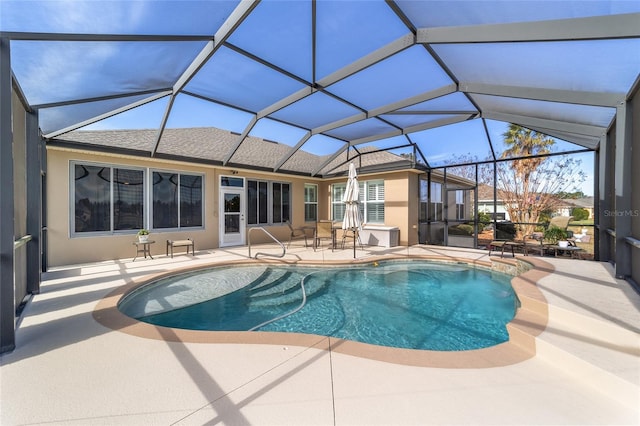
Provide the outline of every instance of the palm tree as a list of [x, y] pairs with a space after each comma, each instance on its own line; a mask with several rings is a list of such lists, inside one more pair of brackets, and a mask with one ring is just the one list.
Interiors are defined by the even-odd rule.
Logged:
[[552, 160], [548, 157], [539, 157], [551, 153], [551, 148], [555, 143], [554, 139], [548, 136], [514, 124], [510, 124], [508, 129], [503, 135], [507, 149], [502, 153], [501, 158], [518, 158], [515, 160], [500, 164], [497, 169], [498, 173], [498, 186], [506, 196], [505, 207], [512, 221], [526, 224], [519, 227], [519, 236], [530, 234], [536, 226], [525, 223], [537, 223], [542, 212], [552, 210], [557, 201], [557, 193], [575, 185], [584, 180], [584, 174], [579, 168], [580, 162], [569, 157]]
[[[548, 136], [520, 126], [515, 124], [510, 124], [508, 130], [503, 135], [505, 144], [509, 147], [502, 153], [501, 158], [513, 158], [528, 157], [548, 154], [551, 152], [549, 148], [556, 142]], [[531, 171], [536, 169], [547, 159], [543, 157], [537, 157], [514, 161], [512, 167], [516, 172], [520, 174], [523, 180], [528, 180], [530, 175]]]

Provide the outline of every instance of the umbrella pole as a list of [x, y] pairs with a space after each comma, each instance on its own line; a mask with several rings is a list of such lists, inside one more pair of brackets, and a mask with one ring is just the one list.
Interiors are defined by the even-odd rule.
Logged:
[[357, 229], [354, 228], [353, 231], [354, 238], [353, 247], [353, 254], [354, 260], [356, 257], [356, 235]]

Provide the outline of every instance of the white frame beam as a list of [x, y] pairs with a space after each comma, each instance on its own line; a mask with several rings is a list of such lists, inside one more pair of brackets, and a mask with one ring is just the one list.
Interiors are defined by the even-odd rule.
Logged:
[[430, 44], [453, 43], [491, 43], [514, 42], [557, 41], [592, 40], [640, 37], [640, 13], [626, 14], [555, 20], [484, 25], [418, 28], [416, 38], [417, 43]]
[[515, 98], [573, 104], [616, 108], [619, 103], [625, 99], [626, 93], [615, 93], [593, 92], [566, 90], [551, 89], [528, 87], [511, 86], [481, 83], [467, 82], [463, 82], [459, 83], [460, 91], [469, 94], [475, 94]]

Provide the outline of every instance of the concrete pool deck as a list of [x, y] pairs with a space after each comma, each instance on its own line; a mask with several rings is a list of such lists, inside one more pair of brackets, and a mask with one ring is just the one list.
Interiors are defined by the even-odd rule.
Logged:
[[[55, 268], [43, 275], [42, 291], [29, 302], [20, 320], [16, 336], [17, 349], [1, 357], [0, 383], [0, 424], [157, 424], [294, 425], [418, 424], [640, 424], [640, 297], [624, 282], [613, 278], [611, 266], [602, 263], [558, 258], [538, 258], [554, 267], [536, 276], [536, 285], [548, 303], [546, 326], [535, 338], [535, 353], [522, 360], [492, 367], [425, 367], [385, 361], [344, 353], [348, 343], [319, 336], [305, 336], [304, 344], [268, 341], [247, 343], [192, 342], [180, 338], [180, 332], [160, 328], [152, 339], [104, 326], [94, 318], [106, 296], [146, 276], [192, 266], [247, 260], [247, 247], [196, 251], [196, 255], [157, 256], [153, 259], [123, 260]], [[489, 262], [488, 251], [424, 246], [390, 248], [370, 247], [356, 251], [359, 260], [383, 256], [434, 256]], [[294, 244], [282, 260], [326, 262], [353, 261], [353, 250], [312, 250]], [[259, 251], [276, 251], [273, 247], [259, 246]]]

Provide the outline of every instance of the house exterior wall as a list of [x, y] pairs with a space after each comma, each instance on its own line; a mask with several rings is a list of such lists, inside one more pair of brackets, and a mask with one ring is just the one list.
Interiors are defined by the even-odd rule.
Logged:
[[[493, 208], [494, 210], [494, 205], [493, 200], [482, 200], [478, 202], [478, 212], [490, 213], [488, 214], [494, 213]], [[505, 214], [505, 220], [510, 220], [510, 217], [502, 201], [498, 200], [496, 204], [496, 212]]]
[[[384, 207], [384, 224], [375, 224], [399, 228], [399, 245], [410, 245], [418, 243], [419, 193], [419, 172], [405, 170], [392, 172], [358, 175], [358, 181], [383, 180], [385, 196]], [[331, 185], [335, 183], [345, 183], [346, 177], [338, 178], [328, 179], [320, 185], [319, 194], [327, 203], [324, 207], [324, 211], [319, 214], [320, 219], [331, 219]]]
[[[396, 173], [383, 175], [385, 190], [385, 226], [394, 226], [399, 228], [399, 245], [409, 245], [408, 235], [409, 237], [409, 191], [410, 181], [408, 173]], [[417, 192], [414, 192], [414, 197], [417, 198]]]
[[[345, 182], [346, 177], [323, 179], [227, 168], [181, 162], [86, 151], [56, 147], [47, 147], [48, 168], [47, 191], [50, 202], [47, 207], [48, 223], [48, 261], [50, 266], [54, 266], [131, 258], [135, 256], [135, 248], [132, 244], [136, 238], [135, 231], [131, 231], [98, 235], [71, 235], [74, 209], [71, 205], [71, 192], [70, 172], [72, 162], [81, 162], [103, 164], [118, 167], [135, 167], [203, 174], [204, 178], [204, 205], [203, 228], [164, 232], [151, 229], [151, 252], [153, 256], [165, 253], [167, 239], [194, 239], [197, 251], [219, 248], [219, 189], [221, 176], [229, 176], [291, 183], [291, 219], [294, 227], [305, 225], [304, 210], [304, 184], [316, 184], [318, 188], [318, 220], [331, 219], [331, 184]], [[399, 228], [399, 245], [418, 244], [419, 175], [416, 171], [396, 171], [358, 176], [360, 180], [383, 180], [385, 188], [385, 225]], [[264, 227], [281, 241], [288, 241], [289, 228], [280, 224]], [[253, 244], [269, 242], [268, 236], [255, 231], [251, 236]]]
[[[56, 266], [134, 257], [136, 248], [132, 244], [136, 237], [134, 232], [104, 235], [78, 236], [71, 236], [71, 215], [73, 210], [70, 199], [70, 161], [76, 161], [105, 164], [115, 166], [128, 166], [196, 173], [204, 175], [204, 205], [203, 228], [164, 232], [152, 230], [150, 239], [156, 241], [151, 246], [151, 255], [165, 254], [167, 238], [172, 240], [191, 238], [195, 240], [196, 250], [215, 249], [219, 247], [219, 194], [220, 176], [229, 176], [287, 182], [291, 183], [292, 223], [296, 226], [304, 226], [304, 183], [320, 184], [318, 180], [271, 173], [251, 172], [239, 169], [234, 176], [231, 169], [204, 165], [82, 151], [51, 147], [47, 148], [48, 168], [47, 190], [49, 202], [47, 207], [48, 225], [48, 260], [50, 266]], [[274, 225], [265, 228], [281, 241], [287, 241], [289, 234], [288, 226]], [[255, 232], [252, 236], [252, 244], [270, 241], [266, 235]], [[320, 195], [318, 202], [320, 211], [326, 210], [325, 199]], [[322, 185], [318, 187], [322, 195]]]

